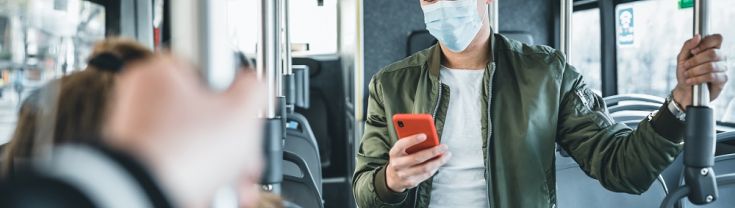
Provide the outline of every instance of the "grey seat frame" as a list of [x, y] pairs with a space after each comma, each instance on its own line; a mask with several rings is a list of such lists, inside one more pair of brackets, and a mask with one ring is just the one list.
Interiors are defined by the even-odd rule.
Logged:
[[[307, 119], [303, 115], [296, 113], [292, 113], [287, 116], [287, 121], [294, 121], [298, 124], [299, 128], [295, 129], [286, 129], [286, 139], [284, 147], [284, 151], [288, 151], [293, 153], [305, 160], [307, 165], [309, 168], [312, 179], [316, 184], [317, 189], [320, 194], [323, 193], [322, 188], [322, 178], [321, 159], [319, 153], [319, 147], [315, 136]], [[303, 141], [296, 141], [301, 140]], [[309, 145], [302, 145], [307, 144]]]

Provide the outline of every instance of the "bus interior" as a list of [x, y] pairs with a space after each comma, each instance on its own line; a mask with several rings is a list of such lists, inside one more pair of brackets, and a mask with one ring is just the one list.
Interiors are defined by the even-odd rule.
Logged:
[[[434, 45], [438, 42], [427, 30], [418, 0], [61, 0], [0, 0], [0, 144], [8, 143], [15, 129], [19, 106], [30, 92], [51, 81], [82, 69], [94, 43], [108, 37], [129, 37], [156, 51], [170, 51], [194, 61], [211, 87], [223, 89], [231, 83], [235, 62], [248, 62], [258, 66], [259, 77], [271, 84], [267, 95], [275, 100], [264, 115], [266, 126], [266, 173], [261, 180], [263, 190], [277, 194], [300, 207], [357, 207], [352, 191], [356, 159], [367, 115], [368, 85], [374, 74], [384, 67]], [[613, 120], [633, 128], [662, 105], [676, 84], [677, 55], [682, 43], [698, 31], [697, 25], [706, 24], [708, 34], [720, 33], [724, 36], [721, 52], [735, 60], [735, 0], [494, 0], [488, 10], [493, 32], [529, 45], [545, 45], [561, 50], [595, 93], [603, 97]], [[662, 203], [678, 207], [700, 207], [686, 198], [702, 188], [685, 182], [685, 154], [681, 154], [658, 178], [647, 191], [639, 195], [609, 191], [580, 168], [576, 161], [558, 147], [556, 158], [556, 207], [665, 207]], [[714, 155], [710, 155], [717, 176], [714, 188], [720, 183], [716, 201], [711, 196], [703, 207], [735, 207], [735, 85], [729, 83], [716, 100], [708, 105], [714, 110], [713, 135]], [[729, 78], [735, 78], [735, 62], [729, 61]], [[707, 2], [706, 12], [697, 13], [701, 2]], [[694, 18], [698, 15], [707, 15], [705, 20]]]

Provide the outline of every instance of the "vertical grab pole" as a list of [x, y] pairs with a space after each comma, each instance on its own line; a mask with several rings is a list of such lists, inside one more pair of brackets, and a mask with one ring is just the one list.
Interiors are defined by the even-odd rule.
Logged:
[[282, 37], [283, 73], [283, 94], [281, 94], [285, 97], [284, 101], [285, 103], [284, 105], [285, 113], [292, 113], [295, 109], [296, 92], [295, 85], [295, 77], [293, 74], [292, 53], [291, 49], [290, 28], [290, 7], [289, 0], [279, 0], [283, 2], [281, 3], [282, 31]]
[[[703, 36], [707, 35], [709, 29], [709, 25], [708, 10], [709, 9], [708, 0], [696, 0], [694, 7], [694, 35], [699, 34]], [[709, 91], [706, 84], [702, 84], [693, 86], [693, 92], [692, 96], [693, 100], [692, 99], [693, 106], [709, 106], [710, 98]]]
[[211, 88], [219, 91], [225, 89], [233, 82], [236, 71], [233, 53], [227, 41], [229, 40], [226, 22], [227, 15], [226, 10], [226, 1], [190, 0], [179, 0], [171, 2], [172, 38], [172, 48], [176, 54], [190, 60], [201, 68], [201, 73], [205, 78]]
[[559, 49], [566, 55], [566, 59], [569, 60], [571, 56], [570, 51], [571, 53], [571, 29], [573, 6], [573, 0], [560, 0], [560, 18], [561, 16], [560, 25], [560, 40]]
[[277, 194], [281, 192], [280, 185], [283, 179], [281, 163], [283, 151], [282, 143], [283, 133], [283, 123], [281, 119], [278, 115], [278, 106], [276, 102], [276, 98], [279, 94], [277, 85], [280, 79], [281, 62], [280, 57], [280, 30], [279, 11], [279, 1], [267, 0], [261, 0], [260, 39], [258, 46], [257, 67], [258, 77], [266, 83], [267, 93], [267, 105], [264, 114], [265, 123], [264, 146], [265, 161], [266, 167], [261, 182], [263, 189]]
[[[715, 148], [715, 136], [713, 110], [709, 107], [710, 95], [706, 84], [693, 86], [692, 105], [687, 107], [686, 128], [686, 140], [684, 152], [685, 176], [685, 181], [691, 192], [687, 196], [692, 203], [699, 205], [707, 204], [716, 200], [718, 196], [718, 192], [716, 182], [716, 177], [713, 169]], [[694, 5], [694, 34], [700, 34], [703, 38], [708, 32], [708, 0], [695, 0]]]
[[488, 6], [489, 20], [490, 25], [497, 34], [500, 30], [499, 25], [499, 0], [495, 0], [490, 4]]

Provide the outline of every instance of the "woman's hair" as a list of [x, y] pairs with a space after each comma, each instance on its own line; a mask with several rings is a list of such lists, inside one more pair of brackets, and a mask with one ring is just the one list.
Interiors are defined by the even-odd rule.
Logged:
[[53, 128], [53, 138], [49, 140], [40, 140], [36, 138], [37, 132], [42, 130], [39, 124], [43, 119], [39, 112], [40, 100], [49, 93], [40, 93], [37, 89], [24, 101], [20, 109], [16, 129], [2, 157], [2, 172], [6, 174], [11, 171], [14, 161], [32, 158], [37, 148], [43, 145], [55, 145], [65, 143], [96, 142], [100, 137], [106, 114], [108, 102], [112, 96], [110, 95], [114, 86], [115, 76], [126, 64], [148, 58], [153, 56], [153, 52], [133, 40], [117, 38], [111, 38], [100, 42], [95, 45], [90, 56], [86, 69], [63, 77], [59, 80], [57, 85], [45, 85], [42, 90], [57, 90], [57, 98], [48, 99], [55, 102], [55, 113], [51, 119], [56, 122], [46, 128]]

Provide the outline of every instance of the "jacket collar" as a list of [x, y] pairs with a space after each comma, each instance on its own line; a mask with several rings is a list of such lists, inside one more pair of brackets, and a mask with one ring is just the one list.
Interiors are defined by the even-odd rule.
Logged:
[[[441, 67], [441, 63], [443, 56], [441, 46], [438, 42], [433, 47], [427, 60], [427, 66], [429, 70], [430, 78], [434, 81], [438, 81]], [[488, 66], [495, 62], [496, 43], [495, 45], [496, 40], [494, 31], [491, 27], [490, 31], [490, 35], [489, 39], [490, 45], [489, 49], [490, 51], [489, 56], [490, 54], [490, 61], [488, 64]]]

